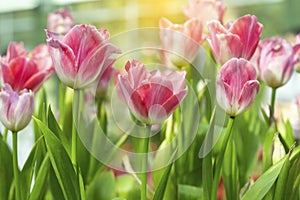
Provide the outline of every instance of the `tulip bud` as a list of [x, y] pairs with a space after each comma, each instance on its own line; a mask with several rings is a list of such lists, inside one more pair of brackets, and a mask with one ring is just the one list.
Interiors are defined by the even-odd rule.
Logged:
[[205, 25], [207, 21], [216, 20], [222, 22], [223, 17], [225, 12], [227, 8], [223, 0], [208, 0], [210, 1], [204, 0], [189, 0], [188, 3], [187, 7], [183, 10], [185, 15], [189, 18], [196, 18], [200, 20]]
[[159, 23], [160, 29], [160, 37], [162, 44], [163, 51], [162, 52], [162, 57], [165, 64], [178, 67], [182, 67], [193, 61], [197, 54], [200, 46], [204, 40], [202, 33], [202, 23], [197, 19], [191, 19], [187, 21], [183, 24], [174, 24], [167, 19], [166, 18], [162, 18]]
[[261, 42], [259, 46], [260, 50], [260, 55], [258, 61], [258, 67], [260, 78], [264, 82], [269, 86], [273, 88], [277, 88], [285, 84], [290, 78], [293, 72], [294, 66], [294, 61], [293, 48], [291, 44], [285, 40], [281, 38], [271, 38], [265, 40]]
[[250, 15], [246, 15], [241, 17], [235, 21], [224, 26], [218, 21], [214, 20], [207, 24], [210, 35], [208, 39], [209, 44], [215, 59], [218, 63], [222, 65], [231, 58], [235, 57], [238, 58], [244, 58], [250, 60], [255, 51], [259, 42], [263, 26], [257, 22], [256, 16]]
[[26, 127], [30, 121], [33, 113], [34, 107], [34, 97], [33, 92], [29, 91], [25, 89], [18, 93], [12, 90], [12, 89], [9, 84], [5, 84], [0, 93], [0, 112], [1, 110], [0, 120], [4, 126], [8, 129], [12, 131], [19, 131]]
[[66, 7], [62, 8], [61, 8], [52, 12], [48, 15], [47, 24], [47, 28], [49, 31], [58, 33], [63, 35], [67, 33], [74, 25], [75, 21], [71, 14], [70, 15], [70, 10]]
[[102, 75], [110, 63], [106, 60], [114, 53], [120, 53], [120, 50], [110, 43], [108, 42], [109, 34], [107, 30], [98, 30], [93, 25], [81, 24], [73, 27], [67, 34], [62, 37], [54, 33], [47, 30], [47, 41], [50, 48], [50, 52], [54, 65], [55, 71], [62, 82], [71, 88], [78, 89], [86, 87], [95, 82], [98, 77]]
[[259, 90], [259, 83], [257, 79], [256, 71], [253, 65], [248, 61], [242, 58], [238, 59], [236, 58], [232, 58], [222, 66], [217, 76], [216, 83], [216, 97], [220, 107], [224, 109], [227, 114], [233, 117], [243, 112], [248, 109], [255, 99], [256, 95]]
[[10, 42], [6, 56], [0, 59], [1, 79], [1, 84], [7, 83], [11, 86], [13, 90], [19, 92], [24, 89], [31, 90], [34, 92], [38, 91], [38, 90], [46, 80], [50, 78], [54, 69], [53, 65], [48, 49], [47, 45], [43, 44], [39, 45], [29, 52], [24, 49], [23, 43]]
[[185, 88], [185, 79], [186, 71], [164, 71], [156, 70], [148, 72], [144, 64], [135, 60], [128, 61], [125, 67], [127, 74], [119, 75], [117, 85], [119, 91], [122, 98], [127, 104], [132, 113], [138, 120], [148, 124], [155, 124], [163, 122], [177, 107], [186, 95], [187, 91]]

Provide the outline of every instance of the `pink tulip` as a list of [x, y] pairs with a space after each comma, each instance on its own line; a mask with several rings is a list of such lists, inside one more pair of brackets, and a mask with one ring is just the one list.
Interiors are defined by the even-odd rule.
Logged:
[[8, 47], [7, 55], [0, 60], [1, 74], [1, 82], [10, 84], [14, 91], [20, 91], [26, 89], [36, 92], [42, 85], [52, 74], [53, 70], [53, 66], [51, 58], [48, 49], [47, 45], [43, 44], [38, 46], [30, 52], [27, 52], [24, 48], [22, 43], [11, 42]]
[[131, 61], [128, 61], [125, 68], [128, 73], [118, 76], [117, 88], [118, 88], [124, 101], [126, 102], [130, 110], [137, 119], [148, 124], [153, 124], [160, 123], [166, 119], [176, 108], [184, 98], [187, 92], [185, 88], [185, 79], [186, 71], [164, 71], [156, 70], [148, 72], [144, 64], [135, 60]]
[[223, 0], [190, 0], [188, 1], [188, 5], [184, 10], [184, 14], [189, 18], [198, 18], [205, 25], [208, 21], [213, 20], [219, 20], [221, 23], [225, 12], [227, 8]]
[[64, 7], [65, 8], [61, 8], [52, 12], [48, 15], [47, 24], [47, 28], [49, 31], [58, 33], [63, 35], [67, 33], [74, 25], [74, 19], [70, 13], [70, 11], [68, 8]]
[[5, 84], [2, 89], [0, 93], [0, 110], [1, 114], [0, 116], [0, 120], [4, 126], [8, 129], [12, 131], [17, 131], [21, 130], [27, 126], [31, 119], [33, 113], [34, 107], [34, 93], [25, 89], [20, 92], [20, 93], [13, 91], [9, 84]]
[[261, 42], [259, 46], [260, 50], [260, 55], [258, 61], [258, 67], [260, 78], [264, 82], [269, 86], [273, 88], [277, 88], [285, 84], [290, 78], [293, 72], [294, 66], [294, 61], [293, 48], [291, 44], [285, 40], [281, 38], [271, 38], [265, 40]]
[[47, 30], [47, 41], [50, 48], [50, 52], [56, 72], [61, 81], [68, 86], [75, 89], [83, 88], [94, 82], [99, 75], [100, 77], [109, 65], [107, 59], [114, 53], [120, 53], [120, 50], [108, 42], [109, 34], [106, 29], [97, 30], [94, 26], [85, 24], [75, 26], [62, 38], [56, 34]]
[[219, 104], [222, 109], [224, 109], [227, 114], [234, 117], [248, 109], [255, 99], [256, 95], [259, 90], [259, 83], [257, 79], [256, 71], [253, 65], [248, 61], [242, 58], [232, 58], [222, 66], [217, 76], [216, 83], [216, 97]]
[[239, 58], [244, 58], [250, 60], [256, 49], [260, 38], [263, 26], [257, 22], [256, 16], [246, 15], [235, 21], [224, 26], [218, 21], [214, 20], [207, 24], [210, 35], [208, 41], [214, 57], [218, 63], [222, 65], [230, 59], [234, 57]]
[[191, 19], [187, 21], [183, 24], [174, 24], [167, 19], [163, 18], [159, 21], [160, 31], [160, 37], [162, 44], [163, 51], [162, 52], [162, 56], [163, 60], [166, 65], [174, 65], [178, 67], [181, 67], [187, 64], [186, 62], [192, 62], [198, 53], [199, 47], [204, 40], [202, 33], [202, 23], [197, 19]]

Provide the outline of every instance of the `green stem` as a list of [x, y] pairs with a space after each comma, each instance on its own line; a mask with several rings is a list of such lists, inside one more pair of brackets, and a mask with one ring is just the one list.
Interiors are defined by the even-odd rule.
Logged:
[[73, 120], [72, 127], [72, 142], [71, 157], [72, 162], [75, 167], [77, 164], [77, 136], [75, 123]]
[[2, 138], [5, 143], [6, 143], [7, 140], [8, 130], [7, 128], [4, 128], [3, 137], [4, 138]]
[[16, 200], [20, 200], [20, 189], [19, 176], [18, 159], [18, 147], [17, 143], [18, 139], [17, 135], [18, 136], [16, 131], [14, 131], [12, 132], [13, 142], [13, 169], [14, 173], [15, 189]]
[[[75, 168], [76, 171], [77, 167], [77, 137], [76, 123], [78, 119], [77, 119], [79, 112], [80, 93], [80, 92], [81, 91], [74, 89], [73, 98], [73, 105], [74, 103], [77, 110], [77, 113], [73, 113], [72, 130], [72, 137], [71, 158], [72, 162]], [[77, 97], [76, 99], [74, 98]], [[73, 110], [74, 112], [74, 109]]]
[[[142, 152], [140, 152], [144, 154], [144, 156], [142, 158], [142, 166], [141, 181], [142, 185], [141, 190], [141, 200], [147, 200], [147, 168], [148, 156], [149, 140], [149, 136], [148, 138], [147, 134], [145, 138], [142, 138]], [[147, 125], [146, 129], [148, 129], [145, 131], [150, 131], [151, 126], [149, 126]]]
[[232, 130], [234, 122], [234, 117], [230, 117], [228, 123], [224, 137], [220, 151], [215, 164], [215, 171], [213, 180], [212, 191], [212, 198], [210, 199], [216, 199], [216, 196], [219, 183], [220, 179], [222, 166], [225, 152], [227, 146]]
[[274, 114], [275, 114], [275, 106], [276, 92], [276, 88], [272, 88], [271, 101], [270, 113], [269, 124], [270, 125], [274, 122], [276, 132], [277, 130], [278, 132], [277, 125]]

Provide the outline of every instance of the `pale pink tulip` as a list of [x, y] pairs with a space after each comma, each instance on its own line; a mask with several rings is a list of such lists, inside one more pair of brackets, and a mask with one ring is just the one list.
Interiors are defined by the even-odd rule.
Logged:
[[96, 81], [97, 77], [102, 75], [103, 73], [109, 65], [107, 61], [113, 53], [120, 53], [120, 50], [113, 45], [108, 41], [109, 37], [108, 31], [104, 29], [98, 30], [92, 25], [83, 24], [75, 26], [62, 38], [55, 33], [47, 31], [47, 41], [50, 48], [50, 52], [56, 72], [61, 81], [68, 86], [75, 89], [83, 88]]
[[11, 42], [8, 47], [7, 55], [0, 60], [1, 74], [1, 82], [10, 84], [14, 91], [20, 91], [26, 89], [36, 92], [42, 85], [52, 74], [54, 68], [52, 62], [47, 45], [43, 44], [38, 46], [30, 52], [27, 52], [24, 48], [23, 43]]
[[198, 18], [205, 25], [208, 21], [213, 20], [217, 20], [221, 22], [222, 24], [222, 20], [225, 12], [227, 8], [223, 0], [189, 0], [187, 6], [184, 10], [184, 14], [189, 18]]
[[290, 78], [293, 72], [294, 68], [294, 59], [293, 48], [291, 44], [282, 38], [271, 38], [265, 40], [261, 42], [259, 46], [260, 50], [260, 55], [258, 61], [258, 66], [260, 78], [264, 82], [269, 86], [273, 88], [277, 88], [285, 84]]
[[247, 110], [253, 102], [259, 90], [259, 83], [257, 79], [256, 71], [253, 65], [248, 61], [242, 58], [232, 58], [222, 66], [217, 76], [216, 83], [216, 98], [221, 108], [225, 110], [226, 113], [232, 117], [236, 116]]
[[166, 18], [162, 18], [159, 22], [160, 30], [160, 37], [162, 45], [163, 50], [162, 55], [163, 60], [166, 65], [174, 65], [178, 67], [181, 67], [193, 61], [197, 54], [200, 46], [204, 40], [202, 33], [202, 23], [197, 19], [191, 19], [187, 21], [183, 24], [174, 24]]
[[54, 11], [49, 14], [47, 20], [47, 28], [49, 31], [58, 33], [63, 35], [67, 33], [75, 24], [75, 20], [74, 19], [70, 13], [70, 10], [66, 7], [65, 7]]
[[8, 129], [12, 131], [19, 131], [26, 127], [30, 121], [33, 113], [34, 107], [34, 97], [33, 92], [29, 91], [25, 89], [20, 92], [20, 93], [13, 91], [9, 84], [5, 84], [0, 92], [0, 110], [1, 114], [0, 116], [0, 120], [4, 126]]
[[185, 88], [185, 79], [186, 71], [164, 71], [156, 70], [148, 72], [144, 64], [135, 60], [128, 61], [125, 67], [127, 73], [122, 75], [120, 74], [118, 77], [117, 87], [121, 94], [122, 99], [126, 102], [130, 110], [137, 119], [148, 124], [154, 124], [163, 122], [177, 107], [186, 95], [187, 91]]
[[210, 35], [208, 39], [209, 44], [215, 59], [218, 63], [222, 65], [230, 59], [234, 57], [239, 58], [244, 58], [250, 60], [256, 49], [260, 38], [263, 26], [257, 20], [256, 16], [250, 15], [246, 15], [239, 18], [235, 21], [224, 26], [218, 21], [214, 20], [207, 24]]

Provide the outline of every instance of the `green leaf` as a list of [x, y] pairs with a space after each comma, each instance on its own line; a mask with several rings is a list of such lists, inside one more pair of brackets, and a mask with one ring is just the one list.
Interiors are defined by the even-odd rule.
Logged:
[[[210, 121], [210, 125], [204, 141], [202, 145], [204, 145], [203, 151], [200, 150], [200, 154], [204, 154], [201, 152], [210, 152], [203, 158], [202, 176], [203, 182], [202, 180], [203, 190], [203, 194], [205, 199], [209, 199], [211, 195], [212, 191], [213, 179], [212, 160], [212, 153], [210, 148], [212, 148], [213, 144], [215, 121], [215, 116], [216, 108], [214, 108]], [[205, 155], [199, 155], [201, 157]]]
[[116, 180], [116, 184], [117, 196], [120, 197], [130, 200], [140, 199], [140, 187], [137, 183], [135, 179], [129, 174], [125, 174], [127, 175], [118, 176]]
[[101, 173], [97, 174], [97, 177], [88, 185], [86, 189], [86, 193], [87, 199], [93, 199], [110, 200], [116, 197], [116, 183], [114, 175], [112, 171], [110, 170], [108, 171], [104, 171]]
[[238, 193], [239, 177], [238, 166], [236, 150], [234, 141], [230, 140], [227, 145], [227, 148], [224, 157], [227, 159], [224, 159], [222, 171], [223, 177], [224, 185], [226, 189], [226, 199], [238, 199]]
[[288, 159], [288, 157], [286, 155], [282, 160], [278, 162], [267, 170], [249, 189], [242, 198], [242, 200], [253, 200], [253, 199], [257, 200], [261, 200], [267, 193], [271, 188], [275, 182], [284, 164], [286, 159]]
[[48, 126], [51, 131], [59, 138], [64, 147], [70, 156], [71, 149], [70, 145], [66, 136], [61, 129], [52, 111], [50, 106], [49, 105], [48, 112]]
[[0, 199], [8, 199], [9, 191], [12, 184], [13, 176], [13, 167], [12, 169], [13, 164], [12, 159], [12, 155], [8, 146], [1, 138], [0, 140], [0, 181]]
[[49, 155], [47, 153], [46, 156], [43, 161], [41, 165], [40, 169], [36, 177], [32, 191], [30, 195], [29, 200], [43, 199], [46, 189], [47, 179], [49, 171], [50, 165]]
[[295, 143], [294, 134], [294, 132], [291, 124], [289, 120], [288, 121], [284, 123], [285, 127], [285, 132], [281, 133], [281, 135], [283, 138], [286, 144], [289, 148]]
[[[286, 185], [285, 195], [285, 199], [289, 199], [293, 200], [295, 199], [299, 199], [299, 193], [300, 177], [300, 158], [298, 157], [293, 163], [290, 168], [288, 175], [288, 179]], [[298, 195], [298, 198], [295, 197], [297, 197]]]
[[290, 167], [290, 160], [288, 159], [286, 159], [283, 166], [281, 171], [276, 182], [276, 184], [274, 192], [275, 192], [274, 196], [274, 200], [280, 200], [284, 199], [285, 196], [284, 193], [286, 190], [286, 184], [288, 179]]
[[52, 199], [64, 199], [64, 196], [62, 190], [60, 186], [57, 178], [54, 171], [53, 167], [50, 164], [49, 175], [49, 183]]
[[203, 196], [203, 189], [201, 188], [189, 185], [185, 185], [179, 184], [179, 190], [178, 188], [179, 194], [179, 200], [201, 200], [206, 199]]
[[63, 193], [65, 199], [71, 199], [73, 200], [80, 199], [80, 191], [77, 176], [74, 169], [71, 161], [67, 153], [62, 144], [52, 131], [42, 122], [38, 119], [34, 117], [33, 118], [39, 127], [42, 132], [44, 136], [47, 149], [49, 153], [51, 164], [53, 168]]
[[[168, 180], [173, 164], [172, 162], [171, 164], [167, 166], [163, 175], [160, 181], [158, 186], [157, 187], [154, 195], [153, 200], [159, 200], [163, 199], [164, 194], [167, 186]], [[173, 156], [173, 158], [175, 154], [174, 152]]]
[[29, 195], [30, 191], [31, 184], [32, 182], [33, 176], [35, 169], [37, 158], [41, 156], [42, 152], [41, 150], [42, 146], [43, 136], [41, 136], [36, 142], [31, 151], [20, 173], [20, 179], [22, 180], [22, 184], [20, 186], [22, 198], [27, 199]]

